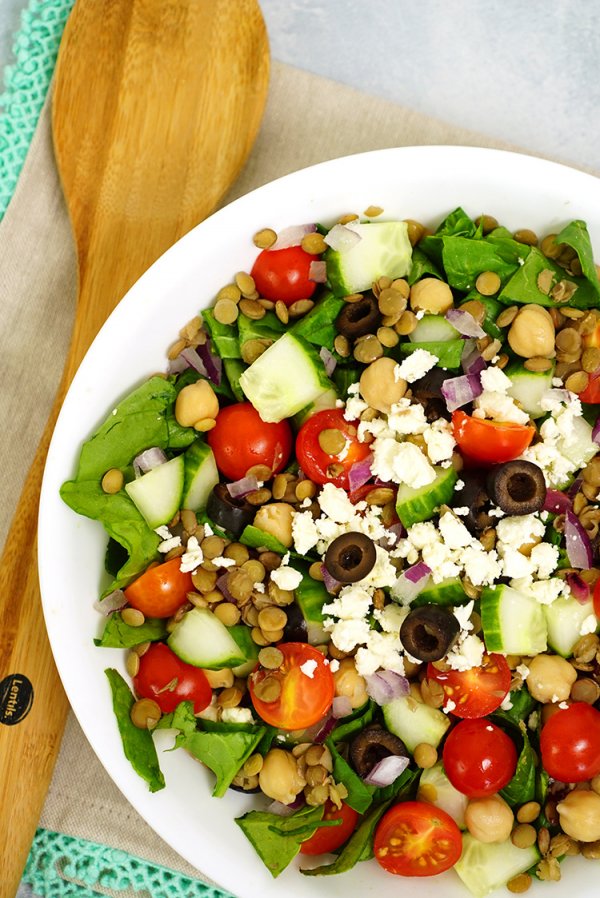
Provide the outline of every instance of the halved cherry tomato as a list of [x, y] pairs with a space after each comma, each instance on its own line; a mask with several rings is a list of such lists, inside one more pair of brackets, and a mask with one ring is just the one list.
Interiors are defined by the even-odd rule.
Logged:
[[462, 720], [451, 732], [446, 739], [443, 751], [443, 761], [446, 774], [454, 787], [470, 798], [482, 797], [496, 793], [511, 780], [515, 772], [517, 761], [517, 752], [514, 744], [508, 735], [498, 727], [485, 719]]
[[582, 402], [593, 404], [600, 403], [600, 373], [591, 373], [589, 377], [588, 383], [584, 390], [583, 390], [577, 394]]
[[207, 440], [214, 454], [218, 469], [229, 479], [234, 481], [244, 477], [249, 469], [256, 465], [264, 465], [276, 474], [283, 469], [291, 453], [293, 442], [292, 431], [287, 420], [268, 423], [263, 421], [258, 412], [249, 401], [224, 407], [219, 411], [214, 428], [208, 432]]
[[374, 855], [379, 864], [388, 872], [404, 876], [432, 876], [446, 871], [458, 861], [462, 851], [462, 835], [456, 823], [445, 811], [423, 802], [411, 801], [397, 804], [385, 813], [376, 830], [374, 841]]
[[[279, 668], [273, 670], [260, 667], [249, 676], [249, 688], [253, 704], [258, 714], [265, 722], [284, 730], [295, 730], [307, 728], [316, 723], [324, 716], [331, 706], [334, 695], [334, 681], [332, 673], [321, 652], [308, 644], [290, 642], [277, 645], [284, 658]], [[279, 685], [279, 695], [272, 701], [261, 699], [257, 693], [257, 686], [269, 678]]]
[[550, 717], [542, 729], [540, 739], [540, 747], [543, 766], [550, 776], [562, 782], [579, 782], [588, 780], [600, 774], [600, 712], [585, 702], [577, 702], [564, 709], [560, 709]]
[[529, 446], [536, 432], [535, 427], [527, 425], [476, 418], [468, 415], [464, 411], [457, 410], [452, 413], [452, 422], [454, 437], [463, 456], [466, 460], [483, 464], [497, 464], [516, 459]]
[[194, 713], [198, 714], [210, 704], [212, 697], [212, 690], [204, 671], [197, 667], [185, 663], [174, 654], [168, 646], [163, 643], [153, 643], [141, 657], [139, 669], [133, 680], [135, 691], [139, 697], [154, 699], [163, 713], [170, 713], [183, 701], [192, 701], [194, 705]]
[[452, 714], [461, 718], [478, 718], [486, 716], [498, 708], [510, 689], [511, 673], [505, 658], [501, 655], [484, 653], [481, 665], [465, 671], [450, 670], [446, 671], [439, 670], [432, 664], [428, 664], [427, 677], [442, 685], [447, 701], [453, 702]]
[[[331, 483], [344, 489], [349, 489], [349, 471], [353, 464], [366, 458], [370, 452], [369, 445], [358, 441], [356, 430], [359, 422], [345, 421], [343, 409], [325, 409], [314, 414], [302, 425], [296, 439], [296, 454], [301, 468], [310, 479], [319, 484]], [[337, 454], [329, 454], [322, 449], [319, 440], [319, 435], [326, 430], [339, 431], [345, 439], [344, 448]], [[337, 474], [332, 466], [341, 466], [341, 472]]]
[[319, 827], [311, 837], [301, 844], [300, 853], [307, 855], [317, 855], [334, 851], [344, 844], [356, 827], [359, 815], [353, 808], [342, 802], [339, 810], [334, 803], [327, 800], [322, 820], [339, 820], [340, 824], [333, 826]]
[[142, 612], [146, 617], [165, 618], [172, 616], [186, 601], [187, 593], [194, 590], [191, 574], [182, 572], [180, 568], [181, 558], [175, 558], [149, 568], [123, 591], [130, 606]]
[[295, 301], [308, 298], [313, 294], [316, 288], [316, 282], [309, 277], [311, 263], [319, 259], [319, 256], [310, 254], [304, 251], [300, 245], [277, 250], [263, 250], [256, 259], [251, 271], [256, 287], [261, 297], [273, 301], [281, 300], [287, 305], [291, 305]]

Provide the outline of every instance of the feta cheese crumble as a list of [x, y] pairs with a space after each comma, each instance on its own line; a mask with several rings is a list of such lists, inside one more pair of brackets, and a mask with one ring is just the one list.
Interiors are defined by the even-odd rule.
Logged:
[[404, 379], [407, 383], [411, 383], [421, 378], [436, 365], [439, 360], [436, 356], [424, 349], [417, 349], [410, 353], [394, 371], [394, 375], [396, 380]]

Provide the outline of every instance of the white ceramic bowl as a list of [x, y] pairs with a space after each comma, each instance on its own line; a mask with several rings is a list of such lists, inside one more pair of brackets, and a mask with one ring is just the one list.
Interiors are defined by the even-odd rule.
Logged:
[[[125, 393], [166, 364], [165, 350], [183, 324], [212, 301], [218, 289], [240, 270], [249, 270], [256, 253], [251, 237], [257, 229], [317, 221], [331, 223], [341, 214], [380, 204], [386, 218], [413, 218], [432, 225], [460, 204], [474, 217], [487, 212], [510, 228], [529, 227], [544, 235], [576, 217], [587, 221], [600, 259], [600, 180], [568, 168], [525, 156], [489, 150], [454, 147], [415, 147], [378, 151], [327, 162], [280, 179], [241, 198], [202, 223], [167, 252], [130, 290], [98, 335], [76, 375], [61, 412], [49, 451], [42, 492], [39, 541], [39, 567], [46, 623], [61, 678], [84, 732], [115, 783], [155, 831], [190, 863], [241, 898], [287, 898], [358, 895], [391, 898], [407, 887], [414, 898], [465, 898], [467, 892], [454, 874], [407, 882], [382, 872], [375, 862], [362, 863], [340, 877], [302, 877], [294, 863], [274, 881], [234, 821], [253, 801], [234, 792], [219, 800], [210, 797], [212, 775], [182, 752], [159, 753], [168, 788], [152, 796], [124, 757], [112, 710], [104, 669], [111, 665], [124, 672], [124, 651], [94, 648], [92, 640], [101, 627], [94, 607], [101, 575], [105, 539], [101, 526], [71, 512], [59, 498], [59, 485], [72, 475], [81, 444]], [[551, 885], [554, 898], [575, 894], [583, 898], [594, 895], [592, 863], [568, 858], [561, 883]], [[161, 733], [160, 746], [167, 747], [173, 740]]]

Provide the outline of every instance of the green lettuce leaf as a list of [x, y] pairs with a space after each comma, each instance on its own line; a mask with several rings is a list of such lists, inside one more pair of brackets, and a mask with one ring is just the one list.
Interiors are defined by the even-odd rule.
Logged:
[[299, 852], [302, 842], [311, 837], [321, 822], [324, 810], [324, 806], [314, 807], [307, 806], [288, 817], [282, 817], [268, 812], [250, 811], [235, 821], [240, 827], [274, 878], [282, 872]]
[[141, 626], [134, 627], [127, 624], [122, 618], [120, 612], [115, 612], [107, 618], [101, 638], [94, 640], [96, 646], [112, 648], [131, 648], [145, 642], [151, 642], [163, 639], [167, 634], [166, 620], [155, 618], [146, 618]]

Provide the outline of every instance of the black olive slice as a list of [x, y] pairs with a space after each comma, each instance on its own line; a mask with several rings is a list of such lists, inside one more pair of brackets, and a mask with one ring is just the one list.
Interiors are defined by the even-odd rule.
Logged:
[[448, 377], [448, 372], [436, 366], [431, 369], [422, 377], [412, 383], [411, 388], [413, 397], [419, 401], [423, 401], [431, 399], [439, 399], [443, 400], [445, 405], [441, 388], [443, 383]]
[[376, 547], [372, 540], [365, 534], [358, 532], [349, 532], [339, 536], [330, 544], [325, 555], [324, 564], [331, 576], [340, 582], [347, 583], [357, 582], [367, 576], [375, 564], [376, 558]]
[[490, 497], [507, 515], [524, 515], [533, 513], [542, 509], [546, 496], [546, 485], [542, 470], [534, 463], [522, 460], [513, 460], [496, 467], [489, 472], [487, 479], [487, 486]]
[[413, 657], [421, 661], [430, 662], [439, 660], [445, 656], [455, 641], [460, 631], [460, 625], [454, 614], [446, 608], [437, 605], [429, 604], [415, 609], [409, 613], [402, 623], [400, 630], [400, 639], [406, 651]]
[[375, 299], [372, 295], [367, 295], [356, 303], [346, 303], [336, 319], [336, 326], [339, 333], [351, 340], [376, 331], [381, 324], [382, 317]]
[[256, 511], [245, 499], [232, 497], [225, 484], [219, 483], [214, 487], [209, 496], [206, 511], [209, 518], [218, 526], [228, 531], [236, 538], [240, 536], [245, 527], [253, 522]]
[[375, 724], [364, 729], [351, 741], [349, 754], [351, 764], [360, 777], [364, 778], [370, 774], [373, 769], [382, 759], [393, 755], [405, 757], [410, 757], [407, 749], [402, 740], [379, 725]]
[[287, 621], [284, 628], [282, 642], [301, 642], [306, 643], [308, 640], [308, 629], [306, 621], [299, 606], [296, 603], [286, 606]]
[[490, 497], [486, 488], [484, 473], [479, 471], [463, 471], [459, 474], [465, 485], [460, 491], [455, 491], [451, 503], [453, 507], [469, 508], [467, 515], [459, 515], [460, 519], [471, 532], [478, 533], [493, 525], [494, 521], [486, 508], [489, 504]]

